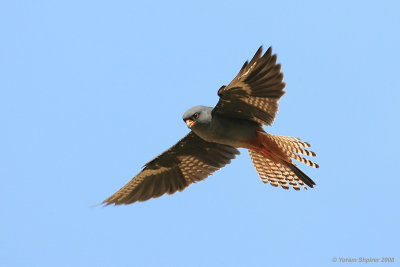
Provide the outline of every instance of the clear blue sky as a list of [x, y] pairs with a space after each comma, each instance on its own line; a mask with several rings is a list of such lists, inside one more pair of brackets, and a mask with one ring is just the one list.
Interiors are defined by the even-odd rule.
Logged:
[[[2, 201], [0, 227], [0, 266], [335, 266], [332, 257], [393, 257], [400, 263], [399, 163], [400, 43], [400, 4], [396, 1], [230, 1], [193, 3], [170, 1], [3, 1], [0, 5], [0, 145], [0, 197]], [[180, 117], [187, 108], [200, 104], [214, 106], [218, 99], [216, 91], [234, 77], [245, 60], [250, 59], [260, 45], [272, 46], [285, 73], [286, 95], [281, 99], [279, 114], [272, 128], [265, 129], [274, 134], [297, 136], [311, 143], [321, 168], [317, 170], [301, 166], [318, 184], [314, 189], [300, 192], [276, 188], [261, 183], [245, 149], [232, 164], [181, 193], [127, 206], [102, 208], [95, 206], [122, 186], [141, 170], [142, 165], [172, 145], [189, 131]]]

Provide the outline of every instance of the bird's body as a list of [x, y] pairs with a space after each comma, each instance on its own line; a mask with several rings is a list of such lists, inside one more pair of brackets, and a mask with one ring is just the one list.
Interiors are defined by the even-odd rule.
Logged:
[[212, 114], [213, 107], [197, 106], [190, 109], [183, 115], [183, 119], [189, 119], [192, 114], [199, 111], [199, 120], [191, 129], [196, 135], [209, 142], [213, 142], [228, 145], [237, 148], [246, 148], [246, 144], [243, 140], [251, 139], [256, 137], [257, 131], [261, 127], [256, 123], [246, 119], [230, 118], [222, 115]]
[[251, 61], [244, 64], [239, 73], [228, 86], [222, 86], [218, 91], [219, 101], [215, 107], [196, 106], [184, 112], [183, 119], [191, 131], [175, 145], [146, 164], [143, 170], [118, 191], [102, 203], [108, 204], [128, 204], [138, 201], [142, 201], [183, 190], [191, 184], [204, 179], [230, 162], [239, 152], [237, 148], [247, 148], [257, 172], [264, 183], [269, 183], [274, 186], [280, 185], [285, 189], [292, 187], [296, 190], [315, 186], [315, 182], [296, 166], [292, 159], [299, 161], [313, 167], [319, 166], [302, 155], [315, 156], [314, 152], [307, 150], [310, 145], [302, 141], [298, 138], [268, 134], [263, 130], [263, 125], [271, 125], [276, 115], [278, 108], [278, 101], [285, 92], [284, 88], [283, 75], [280, 71], [280, 64], [276, 64], [276, 55], [272, 55], [270, 47], [263, 56], [261, 46]]

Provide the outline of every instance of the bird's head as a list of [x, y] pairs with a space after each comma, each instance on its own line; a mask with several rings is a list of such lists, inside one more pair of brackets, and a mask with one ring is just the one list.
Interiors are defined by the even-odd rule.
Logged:
[[205, 124], [209, 122], [210, 122], [210, 112], [213, 108], [202, 106], [196, 106], [191, 108], [184, 113], [183, 118], [184, 122], [187, 124], [188, 128], [192, 128], [193, 127], [197, 124]]

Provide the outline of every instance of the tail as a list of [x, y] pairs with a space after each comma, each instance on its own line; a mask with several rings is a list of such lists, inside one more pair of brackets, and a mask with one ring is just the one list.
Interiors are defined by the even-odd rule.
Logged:
[[270, 182], [271, 185], [276, 186], [279, 184], [285, 189], [289, 189], [289, 185], [293, 187], [296, 190], [300, 190], [300, 186], [307, 190], [307, 187], [313, 188], [316, 183], [293, 163], [292, 158], [315, 168], [319, 168], [318, 164], [315, 163], [299, 154], [310, 156], [317, 156], [314, 152], [304, 149], [310, 147], [310, 144], [303, 142], [298, 138], [273, 135], [263, 132], [259, 132], [257, 139], [258, 141], [256, 146], [249, 148], [249, 153], [253, 163], [260, 177], [264, 183]]

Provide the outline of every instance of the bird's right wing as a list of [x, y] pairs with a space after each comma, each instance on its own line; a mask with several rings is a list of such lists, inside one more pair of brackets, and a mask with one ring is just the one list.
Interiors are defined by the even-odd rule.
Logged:
[[137, 201], [144, 201], [149, 199], [158, 197], [166, 193], [171, 194], [183, 190], [192, 183], [199, 181], [204, 179], [230, 162], [239, 152], [236, 148], [226, 145], [208, 142], [202, 139], [192, 132], [190, 132], [176, 144], [166, 151], [146, 164], [143, 170], [118, 191], [102, 203], [107, 205], [114, 204], [116, 205], [133, 203]]

